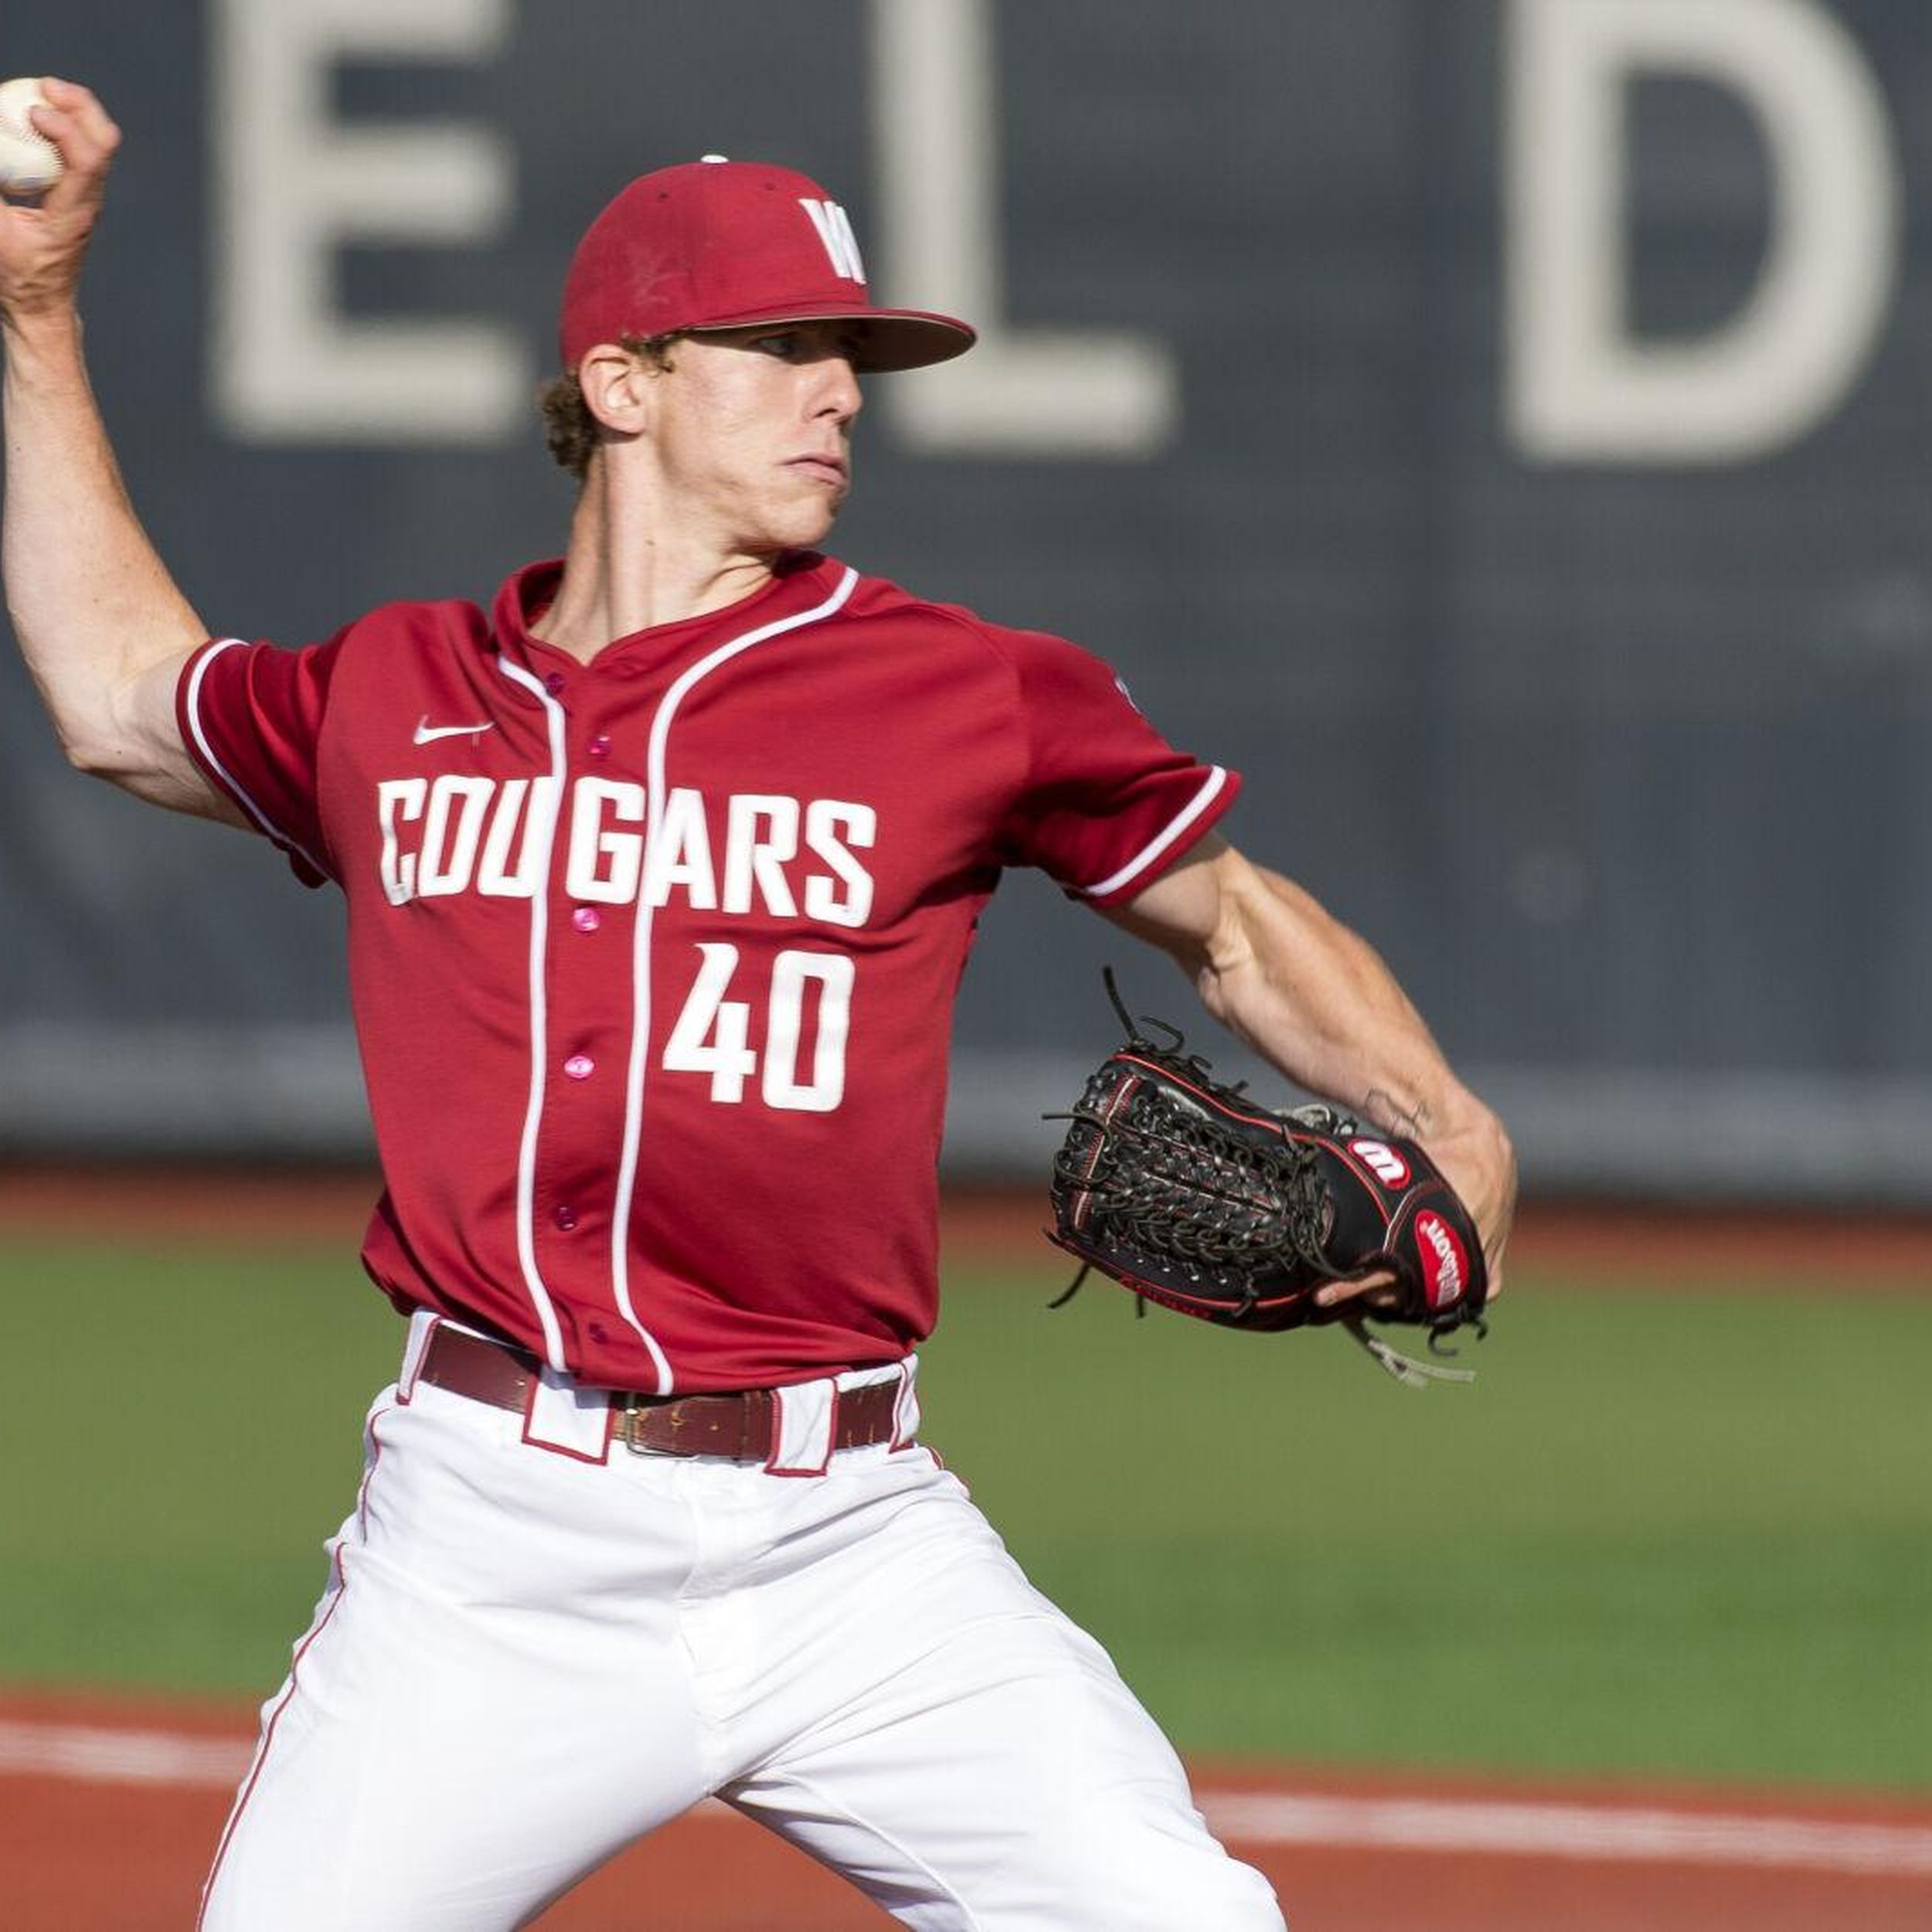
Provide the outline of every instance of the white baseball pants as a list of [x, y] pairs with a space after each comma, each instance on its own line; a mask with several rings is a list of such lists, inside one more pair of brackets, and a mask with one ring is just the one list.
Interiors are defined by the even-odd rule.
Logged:
[[369, 1414], [366, 1474], [356, 1508], [332, 1544], [330, 1583], [281, 1692], [264, 1707], [262, 1741], [221, 1842], [204, 1903], [202, 1932], [508, 1932], [632, 1841], [713, 1793], [845, 1875], [902, 1923], [930, 1932], [1280, 1932], [1283, 1922], [1266, 1880], [1225, 1854], [1195, 1811], [1179, 1760], [1097, 1645], [1031, 1587], [958, 1482], [924, 1449], [877, 1445], [834, 1454], [824, 1475], [792, 1479], [719, 1460], [634, 1454], [618, 1444], [600, 1461], [533, 1444], [517, 1415], [429, 1386], [384, 1391]]

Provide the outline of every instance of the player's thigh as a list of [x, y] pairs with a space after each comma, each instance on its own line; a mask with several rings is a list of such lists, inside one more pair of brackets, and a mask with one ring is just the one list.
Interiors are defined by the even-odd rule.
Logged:
[[[691, 1803], [706, 1786], [686, 1666], [671, 1631], [650, 1628], [668, 1591], [624, 1588], [601, 1553], [649, 1543], [634, 1488], [619, 1498], [598, 1472], [505, 1438], [492, 1410], [432, 1391], [405, 1410], [376, 1413], [366, 1488], [334, 1550], [331, 1586], [281, 1692], [265, 1709], [263, 1741], [219, 1849], [209, 1889], [203, 1932], [502, 1932], [637, 1835]], [[624, 1520], [599, 1523], [606, 1493], [623, 1504]]]
[[880, 1546], [867, 1551], [870, 1587], [847, 1606], [860, 1658], [818, 1660], [818, 1675], [840, 1693], [818, 1723], [723, 1794], [732, 1803], [845, 1874], [904, 1923], [933, 1932], [1280, 1932], [1282, 1920], [1265, 1879], [1228, 1856], [1200, 1819], [1174, 1750], [1094, 1641], [1032, 1589], [954, 1484], [900, 1516], [906, 1546], [918, 1559], [898, 1575]]

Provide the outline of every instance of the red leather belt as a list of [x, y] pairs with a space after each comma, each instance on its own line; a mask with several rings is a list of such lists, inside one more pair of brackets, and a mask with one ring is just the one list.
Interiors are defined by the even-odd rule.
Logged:
[[[680, 1456], [712, 1455], [762, 1464], [770, 1461], [777, 1441], [779, 1406], [771, 1389], [757, 1389], [662, 1398], [611, 1391], [614, 1437], [634, 1449]], [[430, 1336], [417, 1379], [454, 1393], [519, 1413], [526, 1412], [539, 1365], [528, 1353], [439, 1322]], [[896, 1378], [837, 1393], [833, 1430], [835, 1451], [890, 1442], [894, 1440], [900, 1382]]]

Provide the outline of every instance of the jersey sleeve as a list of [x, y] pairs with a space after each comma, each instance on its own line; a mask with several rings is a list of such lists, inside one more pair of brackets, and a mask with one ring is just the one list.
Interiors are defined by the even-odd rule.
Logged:
[[314, 887], [336, 876], [318, 804], [318, 751], [341, 639], [296, 651], [231, 638], [213, 640], [189, 657], [175, 689], [177, 716], [184, 743], [209, 781], [243, 810], [250, 822], [281, 849], [301, 882]]
[[1239, 775], [1220, 766], [1204, 764], [1171, 746], [1141, 713], [1113, 669], [1093, 655], [1063, 640], [1039, 634], [1005, 631], [997, 637], [1019, 677], [1020, 723], [1026, 735], [1026, 775], [1002, 830], [1002, 857], [1007, 863], [1037, 866], [1070, 894], [1103, 907], [1124, 903], [1163, 874], [1222, 818], [1240, 791]]

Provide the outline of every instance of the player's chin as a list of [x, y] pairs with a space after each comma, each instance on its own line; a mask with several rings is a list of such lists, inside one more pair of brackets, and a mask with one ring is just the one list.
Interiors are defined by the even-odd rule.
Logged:
[[777, 539], [777, 547], [787, 549], [813, 549], [818, 546], [831, 531], [847, 493], [843, 488], [835, 492], [815, 487], [811, 495], [797, 498], [770, 519], [772, 536]]

